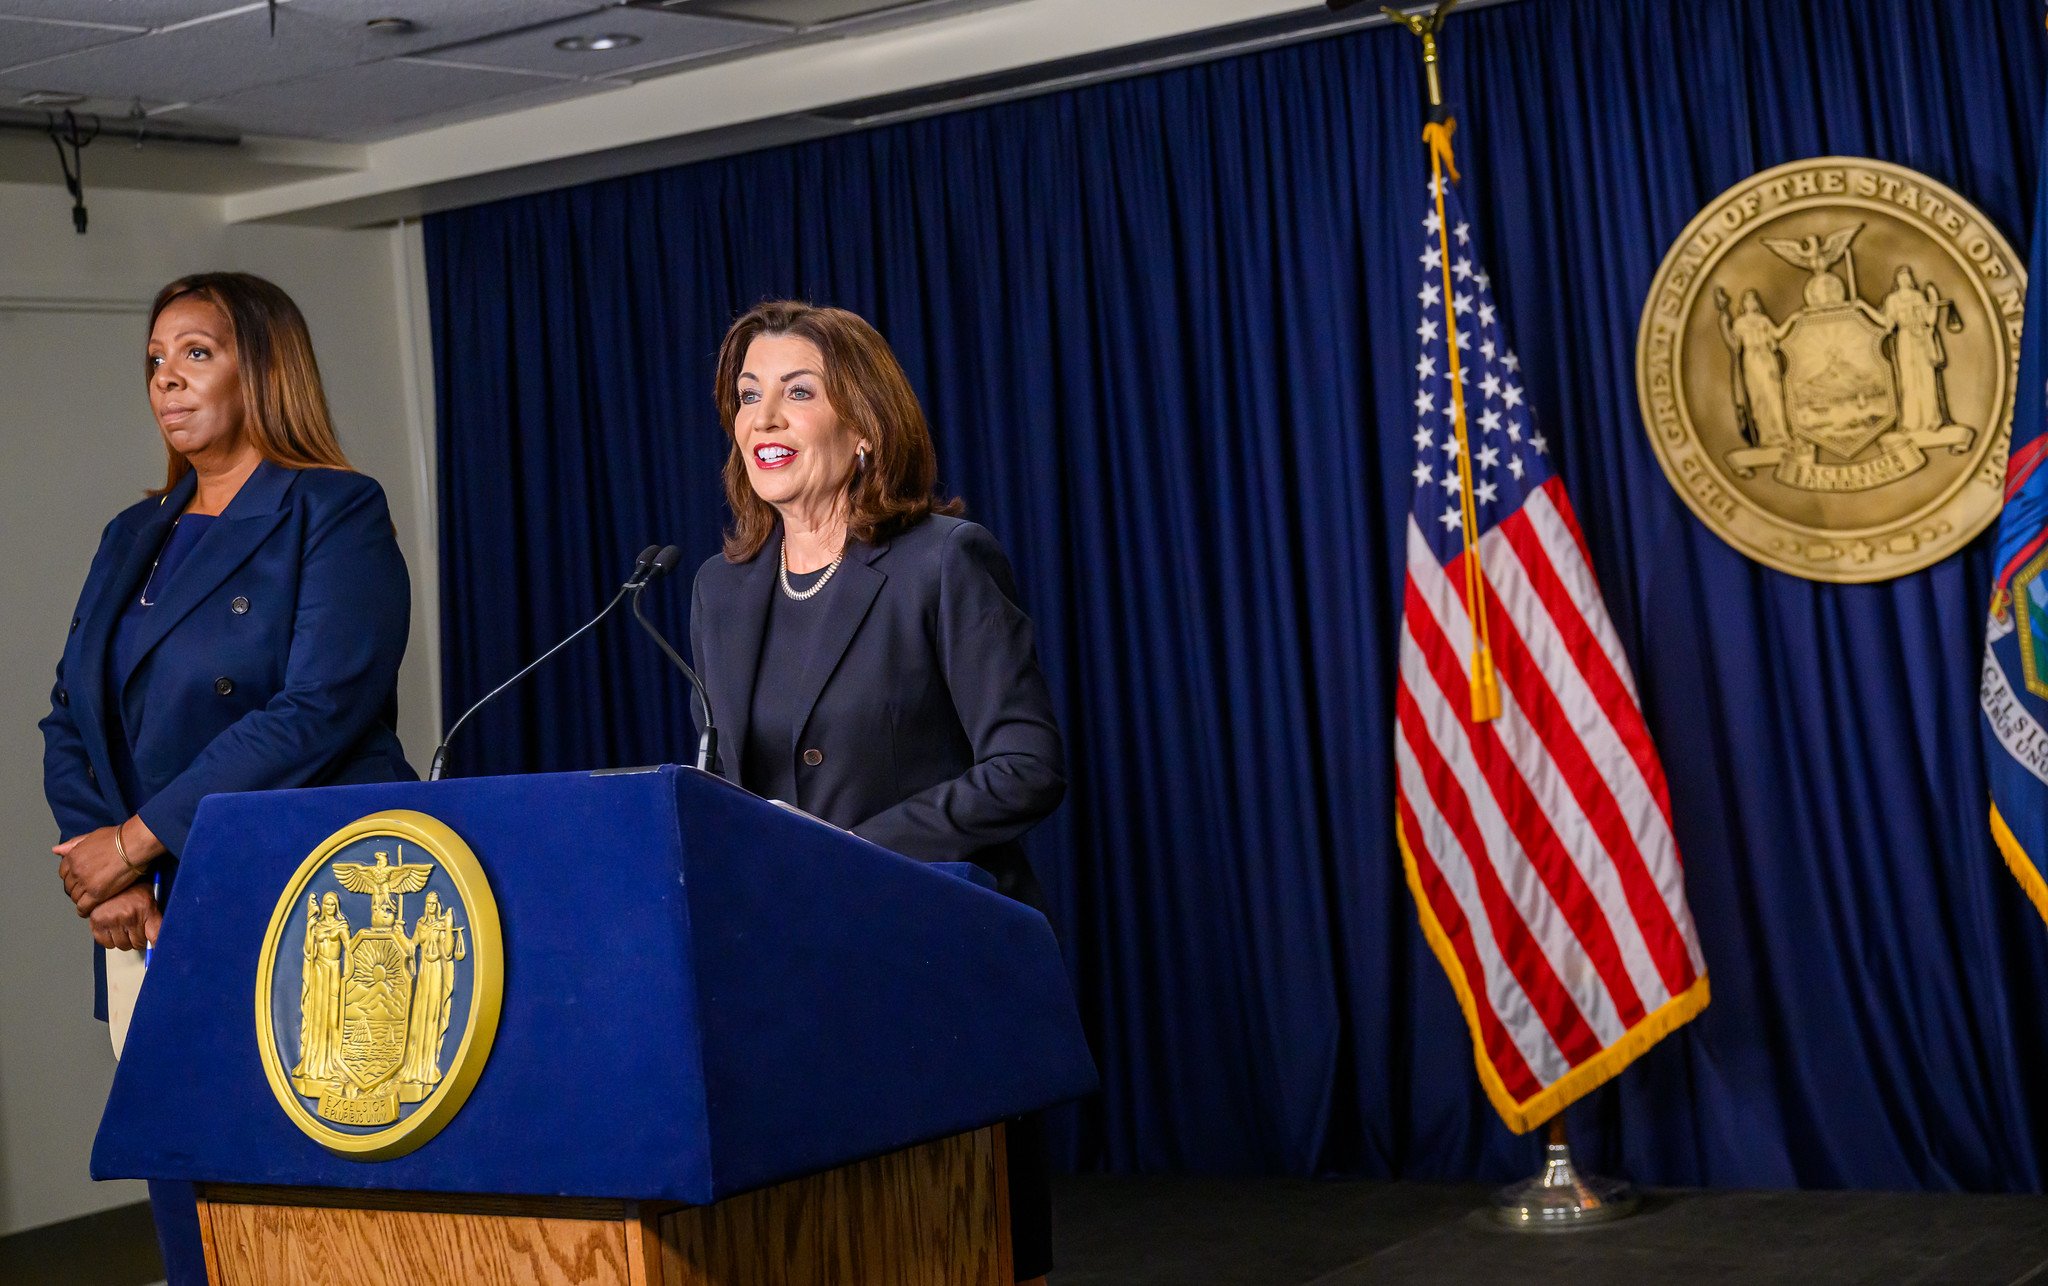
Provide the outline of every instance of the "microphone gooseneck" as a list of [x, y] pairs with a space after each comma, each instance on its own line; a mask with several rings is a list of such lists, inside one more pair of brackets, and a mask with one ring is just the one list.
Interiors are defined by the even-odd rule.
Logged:
[[633, 571], [599, 613], [477, 701], [462, 714], [448, 730], [434, 752], [427, 778], [429, 782], [440, 781], [443, 775], [449, 745], [465, 723], [483, 707], [597, 625], [616, 608], [627, 595], [642, 589], [653, 576], [660, 574], [655, 569], [659, 556], [668, 550], [651, 545], [639, 553]]
[[706, 772], [714, 771], [717, 753], [717, 734], [705, 688], [696, 672], [688, 665], [654, 624], [645, 616], [641, 606], [641, 596], [648, 584], [669, 572], [680, 558], [680, 550], [671, 544], [660, 550], [647, 576], [631, 592], [633, 618], [654, 640], [664, 654], [679, 669], [690, 685], [702, 717], [702, 727], [697, 746], [695, 767]]

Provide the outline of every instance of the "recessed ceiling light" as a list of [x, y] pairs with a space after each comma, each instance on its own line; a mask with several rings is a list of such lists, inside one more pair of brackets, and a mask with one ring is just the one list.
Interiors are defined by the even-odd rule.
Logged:
[[393, 16], [374, 18], [367, 21], [364, 25], [370, 30], [381, 34], [396, 35], [410, 33], [415, 29], [415, 24], [411, 19]]
[[77, 105], [87, 100], [83, 94], [44, 90], [25, 93], [18, 100], [19, 105], [27, 107], [65, 107]]
[[599, 52], [626, 48], [640, 43], [640, 36], [623, 33], [608, 33], [599, 35], [566, 37], [555, 42], [555, 48], [568, 52]]

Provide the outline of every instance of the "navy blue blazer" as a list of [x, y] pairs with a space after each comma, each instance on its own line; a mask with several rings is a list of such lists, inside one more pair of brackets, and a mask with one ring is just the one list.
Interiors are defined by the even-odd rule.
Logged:
[[[802, 810], [906, 856], [929, 861], [968, 860], [985, 868], [1008, 895], [1042, 908], [1042, 895], [1018, 839], [1056, 807], [1066, 791], [1062, 741], [1034, 647], [1032, 623], [1020, 607], [1009, 563], [989, 531], [969, 521], [933, 516], [885, 542], [851, 545], [839, 570], [834, 614], [816, 643], [820, 651], [800, 681], [799, 708], [808, 711], [789, 747]], [[691, 620], [691, 645], [719, 727], [721, 772], [737, 783], [768, 610], [779, 576], [773, 536], [761, 553], [739, 565], [714, 555], [696, 573]]]
[[[49, 714], [42, 722], [46, 795], [62, 836], [69, 838], [138, 814], [174, 856], [184, 848], [200, 798], [215, 793], [414, 778], [396, 736], [396, 680], [409, 630], [410, 582], [381, 487], [367, 476], [334, 469], [290, 469], [265, 462], [197, 541], [142, 623], [142, 653], [131, 672], [108, 675], [113, 630], [197, 485], [191, 473], [164, 496], [132, 505], [109, 522], [92, 562], [58, 669]], [[140, 798], [122, 798], [108, 744], [123, 726], [134, 732], [133, 761]]]

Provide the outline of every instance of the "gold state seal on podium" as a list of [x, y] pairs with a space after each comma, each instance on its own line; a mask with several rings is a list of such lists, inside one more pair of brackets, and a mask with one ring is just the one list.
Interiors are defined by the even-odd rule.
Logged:
[[259, 1049], [272, 1091], [294, 1125], [332, 1151], [361, 1160], [386, 1159], [418, 1148], [458, 1111], [481, 1072], [495, 1037], [502, 997], [503, 953], [495, 899], [473, 852], [450, 828], [426, 814], [396, 809], [360, 819], [329, 837], [307, 857], [279, 896], [258, 962], [255, 1013]]
[[1694, 218], [1670, 250], [1651, 288], [1639, 329], [1637, 375], [1640, 402], [1660, 464], [1693, 512], [1739, 551], [1776, 569], [1821, 581], [1853, 583], [1887, 579], [1924, 568], [1962, 547], [1991, 521], [2000, 506], [2016, 381], [2025, 283], [2024, 266], [2000, 231], [1963, 197], [1924, 175], [1881, 161], [1831, 156], [1778, 166], [1731, 188]]

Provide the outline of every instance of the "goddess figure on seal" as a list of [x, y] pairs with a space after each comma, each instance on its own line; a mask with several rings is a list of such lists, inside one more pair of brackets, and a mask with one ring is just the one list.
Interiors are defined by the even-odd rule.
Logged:
[[318, 903], [308, 894], [308, 919], [303, 951], [300, 1009], [301, 1031], [301, 1056], [291, 1076], [314, 1082], [332, 1080], [340, 1075], [339, 1054], [341, 1023], [341, 980], [346, 972], [349, 947], [349, 923], [340, 908], [338, 895], [329, 891]]
[[1758, 290], [1750, 289], [1743, 293], [1739, 315], [1729, 316], [1725, 292], [1717, 293], [1723, 337], [1737, 360], [1734, 383], [1740, 417], [1744, 412], [1754, 435], [1751, 445], [1784, 448], [1791, 444], [1787, 423], [1779, 346], [1790, 327], [1777, 325], [1765, 310]]
[[466, 957], [466, 948], [452, 910], [441, 910], [438, 895], [430, 892], [407, 946], [418, 951], [419, 961], [409, 1018], [405, 1060], [398, 1075], [403, 1085], [431, 1089], [444, 1075], [438, 1061], [449, 1021], [455, 977], [455, 963]]
[[1953, 301], [1942, 298], [1933, 283], [1920, 286], [1911, 267], [1902, 264], [1896, 272], [1894, 289], [1884, 299], [1881, 311], [1894, 328], [1894, 357], [1898, 373], [1900, 399], [1899, 426], [1908, 433], [1932, 432], [1949, 424], [1941, 375], [1948, 358], [1939, 331], [1940, 322], [1955, 309]]

